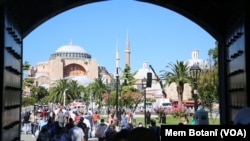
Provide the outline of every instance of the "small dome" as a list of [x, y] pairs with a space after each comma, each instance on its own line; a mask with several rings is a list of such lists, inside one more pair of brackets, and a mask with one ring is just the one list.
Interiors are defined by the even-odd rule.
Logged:
[[72, 53], [72, 52], [79, 53], [86, 53], [85, 49], [80, 46], [76, 45], [74, 45], [71, 41], [68, 45], [64, 45], [60, 47], [56, 50], [56, 53], [62, 53], [63, 51], [63, 53], [67, 52]]
[[85, 76], [76, 76], [71, 79], [77, 81], [79, 85], [86, 86], [90, 84], [91, 83], [93, 83], [93, 79], [92, 81], [89, 77]]
[[136, 78], [134, 79], [138, 79], [141, 80], [145, 78], [147, 78], [147, 73], [152, 73], [152, 79], [156, 79], [156, 76], [155, 75], [149, 66], [147, 62], [144, 62], [142, 68], [140, 68], [137, 72], [134, 77]]
[[190, 60], [186, 61], [188, 64], [188, 66], [192, 66], [197, 63], [200, 65], [204, 64], [203, 63], [203, 60], [201, 59], [188, 59]]

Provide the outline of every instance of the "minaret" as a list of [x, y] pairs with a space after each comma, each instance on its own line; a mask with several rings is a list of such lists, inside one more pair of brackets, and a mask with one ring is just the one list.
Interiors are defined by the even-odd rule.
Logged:
[[125, 53], [126, 57], [126, 65], [130, 66], [130, 44], [128, 32], [127, 30], [127, 34], [126, 47]]
[[118, 42], [117, 40], [116, 51], [116, 74], [118, 75], [119, 66], [119, 62], [120, 58], [119, 57], [119, 53]]

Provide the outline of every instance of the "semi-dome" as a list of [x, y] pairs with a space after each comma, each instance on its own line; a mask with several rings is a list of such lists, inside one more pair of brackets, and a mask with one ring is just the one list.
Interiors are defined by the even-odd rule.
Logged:
[[85, 49], [80, 46], [76, 45], [74, 45], [71, 41], [68, 45], [64, 45], [60, 47], [56, 50], [56, 53], [67, 53], [65, 52], [70, 53], [74, 53], [72, 52], [79, 53], [86, 53]]
[[93, 79], [92, 81], [89, 77], [85, 76], [76, 76], [71, 79], [77, 81], [79, 85], [86, 86], [90, 84], [91, 83], [93, 83]]

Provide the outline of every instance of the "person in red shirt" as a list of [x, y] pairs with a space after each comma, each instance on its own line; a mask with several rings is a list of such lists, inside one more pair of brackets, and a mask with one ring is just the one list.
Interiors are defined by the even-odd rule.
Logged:
[[47, 116], [47, 110], [45, 109], [44, 108], [40, 114], [41, 117]]
[[76, 112], [75, 115], [74, 120], [75, 122], [79, 122], [80, 120], [80, 116], [78, 112]]

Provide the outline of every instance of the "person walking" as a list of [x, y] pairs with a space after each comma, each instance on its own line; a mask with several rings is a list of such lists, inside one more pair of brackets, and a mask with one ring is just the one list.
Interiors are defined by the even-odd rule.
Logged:
[[121, 127], [123, 130], [128, 122], [128, 118], [126, 114], [126, 112], [123, 112], [122, 116], [121, 117]]
[[86, 124], [85, 122], [84, 124], [84, 118], [85, 117], [81, 116], [79, 121], [77, 125], [79, 127], [82, 129], [85, 135], [85, 140], [87, 141], [88, 139], [88, 128]]
[[74, 127], [74, 120], [71, 118], [69, 118], [69, 122], [64, 126], [68, 129], [70, 129]]
[[101, 119], [101, 123], [97, 126], [96, 130], [95, 135], [98, 139], [100, 141], [105, 141], [105, 130], [107, 129], [108, 125], [104, 123], [104, 119]]
[[146, 124], [149, 125], [151, 120], [151, 113], [148, 111], [147, 110], [146, 117]]
[[82, 128], [81, 128], [77, 126], [78, 122], [76, 120], [75, 122], [75, 126], [69, 130], [68, 137], [70, 141], [86, 141], [84, 136], [85, 136], [84, 132], [83, 132]]
[[58, 117], [59, 126], [62, 127], [64, 127], [65, 117], [64, 113], [63, 113], [62, 109], [60, 109], [57, 115]]
[[92, 131], [96, 129], [95, 128], [97, 127], [93, 126], [93, 115], [92, 117], [91, 113], [88, 112], [85, 119], [89, 121], [90, 124], [90, 128], [88, 133], [88, 137], [92, 137]]
[[91, 125], [89, 120], [83, 117], [82, 116], [83, 120], [84, 124], [85, 123], [87, 127], [86, 128], [86, 133], [85, 138], [86, 136], [86, 141], [88, 140], [90, 133], [89, 135], [90, 128], [91, 130]]
[[32, 113], [30, 115], [31, 129], [31, 133], [33, 137], [35, 137], [35, 133], [38, 127], [37, 118], [36, 114], [34, 110], [32, 110]]
[[95, 112], [92, 117], [93, 117], [93, 122], [94, 126], [97, 126], [99, 118], [99, 115], [96, 110]]
[[24, 133], [27, 134], [30, 130], [30, 113], [28, 112], [26, 112], [23, 118], [24, 127], [23, 128]]

